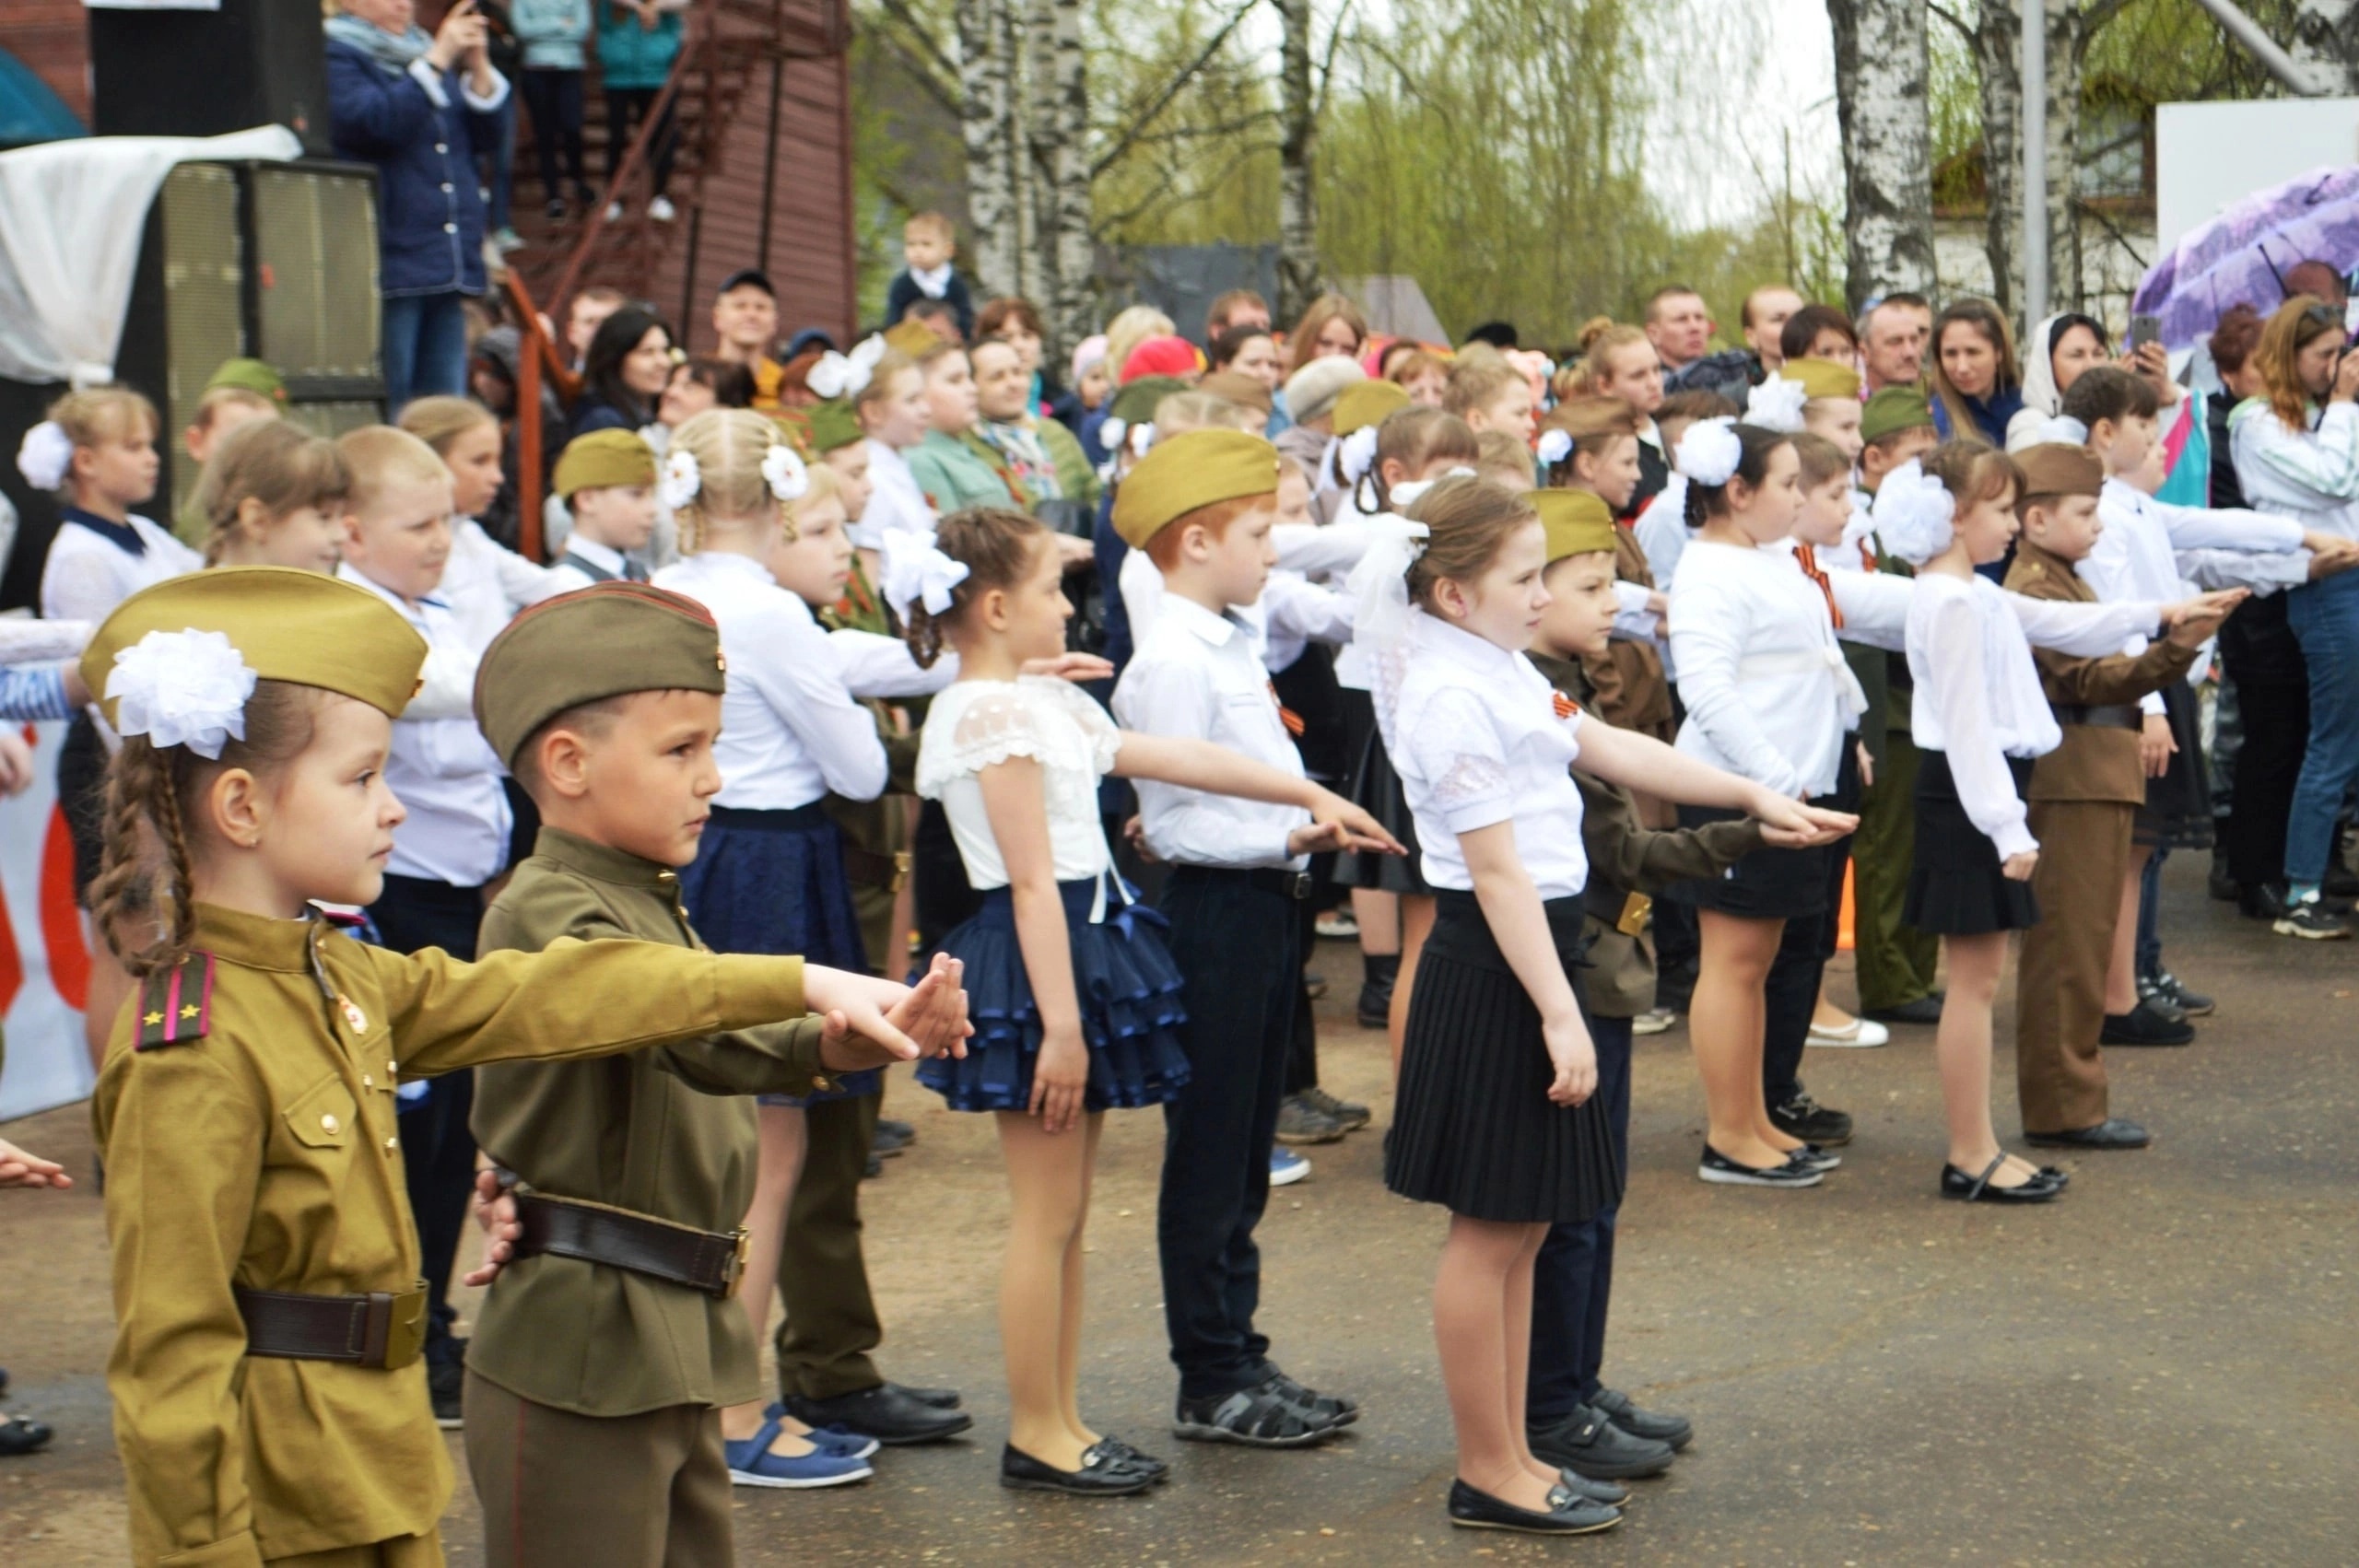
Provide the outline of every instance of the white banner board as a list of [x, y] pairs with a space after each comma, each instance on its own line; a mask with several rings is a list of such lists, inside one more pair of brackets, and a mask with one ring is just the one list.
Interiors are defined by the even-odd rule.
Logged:
[[0, 801], [0, 1018], [5, 1018], [6, 1060], [0, 1071], [0, 1123], [88, 1097], [94, 1082], [79, 1011], [87, 993], [89, 958], [72, 888], [71, 850], [55, 790], [56, 758], [67, 726], [57, 721], [28, 728], [35, 745], [35, 782], [24, 794]]

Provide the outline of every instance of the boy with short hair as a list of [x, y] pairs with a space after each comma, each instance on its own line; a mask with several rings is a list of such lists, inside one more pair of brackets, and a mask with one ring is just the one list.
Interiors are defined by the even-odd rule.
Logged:
[[[1174, 1431], [1183, 1438], [1275, 1448], [1314, 1445], [1357, 1419], [1353, 1401], [1315, 1393], [1278, 1369], [1255, 1322], [1261, 1264], [1253, 1232], [1266, 1206], [1271, 1163], [1300, 981], [1299, 902], [1309, 895], [1308, 856], [1345, 846], [1341, 829], [1317, 826], [1304, 812], [1140, 780], [1140, 817], [1147, 848], [1173, 868], [1161, 900], [1171, 956], [1188, 983], [1182, 1040], [1193, 1071], [1188, 1086], [1166, 1106], [1167, 1139], [1157, 1228], [1168, 1331], [1180, 1379]], [[1159, 439], [1116, 490], [1111, 522], [1125, 543], [1152, 559], [1164, 579], [1159, 611], [1121, 675], [1111, 706], [1127, 729], [1216, 742], [1300, 777], [1304, 770], [1261, 654], [1257, 604], [1273, 562], [1279, 458], [1267, 439], [1233, 429], [1206, 427]]]
[[563, 556], [551, 570], [561, 592], [615, 579], [645, 582], [648, 572], [634, 556], [647, 547], [656, 521], [654, 454], [644, 439], [632, 430], [608, 429], [588, 433], [569, 442], [558, 459], [552, 478], [552, 492], [566, 502], [573, 521]]
[[[281, 416], [288, 402], [283, 378], [264, 361], [249, 357], [230, 358], [217, 369], [203, 392], [190, 425], [182, 433], [182, 446], [199, 473], [223, 440], [237, 428], [261, 419]], [[211, 530], [210, 521], [195, 505], [195, 485], [188, 485], [189, 500], [174, 518], [174, 532], [182, 542], [201, 550]]]
[[[1583, 895], [1589, 958], [1576, 983], [1597, 1055], [1599, 1097], [1605, 1107], [1617, 1165], [1626, 1164], [1633, 1022], [1654, 1003], [1656, 981], [1649, 892], [1688, 878], [1718, 875], [1762, 842], [1757, 822], [1712, 823], [1694, 829], [1648, 830], [1628, 790], [1594, 779], [1576, 768], [1590, 880]], [[1617, 1209], [1607, 1209], [1587, 1222], [1553, 1225], [1535, 1262], [1526, 1420], [1534, 1454], [1598, 1483], [1660, 1473], [1692, 1435], [1688, 1422], [1674, 1414], [1644, 1411], [1600, 1380], [1610, 1293]], [[1555, 689], [1596, 719], [1584, 664], [1606, 651], [1616, 611], [1616, 527], [1605, 499], [1586, 490], [1552, 489], [1529, 495], [1547, 538], [1543, 584], [1551, 597], [1528, 656]], [[1619, 1501], [1611, 1486], [1600, 1501]]]
[[[384, 770], [387, 783], [408, 810], [395, 832], [381, 895], [368, 911], [387, 948], [406, 954], [435, 947], [472, 961], [486, 887], [506, 865], [511, 818], [498, 762], [475, 727], [470, 708], [478, 656], [448, 605], [436, 595], [452, 546], [452, 479], [441, 459], [422, 439], [392, 427], [371, 426], [348, 432], [335, 443], [351, 474], [340, 576], [383, 597], [428, 643], [419, 690], [395, 722]], [[461, 1073], [404, 1084], [399, 1119], [408, 1192], [428, 1290], [429, 1317], [425, 1352], [436, 1419], [449, 1428], [459, 1422], [464, 1345], [451, 1331], [457, 1315], [447, 1300], [450, 1275], [474, 1185], [475, 1145], [466, 1129], [473, 1077]]]
[[[2132, 825], [2146, 797], [2146, 778], [2140, 756], [2141, 699], [2174, 681], [2184, 681], [2198, 649], [2166, 639], [2151, 643], [2140, 653], [2084, 659], [2039, 646], [2033, 655], [2062, 734], [2060, 746], [2036, 759], [2026, 797], [2031, 832], [2042, 846], [2033, 888], [2041, 918], [2022, 942], [2018, 993], [2017, 1078], [2025, 1132], [2034, 1144], [2100, 1149], [2142, 1148], [2151, 1141], [2143, 1126], [2111, 1116], [2099, 1040], [2106, 1023], [2106, 981], [2130, 864]], [[2044, 442], [2016, 454], [2025, 480], [2015, 508], [2023, 527], [2005, 586], [2026, 598], [2094, 604], [2098, 593], [2077, 571], [2099, 544], [2104, 465], [2082, 447]]]
[[[828, 1075], [889, 1064], [898, 1051], [846, 1033], [840, 1014], [719, 1035], [590, 1063], [520, 1063], [481, 1074], [473, 1125], [513, 1192], [524, 1234], [485, 1302], [466, 1362], [466, 1458], [485, 1515], [487, 1561], [517, 1564], [616, 1564], [622, 1568], [729, 1561], [733, 1469], [773, 1488], [836, 1485], [871, 1473], [853, 1442], [785, 1436], [776, 1417], [738, 1441], [728, 1440], [720, 1409], [755, 1399], [759, 1352], [734, 1289], [758, 1141], [749, 1094], [826, 1088]], [[534, 848], [483, 918], [483, 948], [537, 952], [561, 941], [628, 940], [702, 948], [680, 905], [676, 870], [691, 861], [721, 778], [711, 755], [725, 678], [717, 626], [696, 602], [640, 584], [610, 583], [552, 599], [522, 613], [485, 652], [474, 697], [480, 729], [532, 795], [544, 823]], [[886, 1018], [924, 1047], [964, 1033], [955, 966], [939, 960], [924, 984], [898, 998]]]
[[904, 270], [894, 276], [889, 283], [885, 320], [889, 327], [901, 322], [913, 305], [923, 299], [945, 302], [955, 314], [961, 342], [973, 334], [975, 310], [968, 281], [955, 269], [956, 229], [949, 219], [939, 212], [926, 211], [913, 215], [904, 226]]

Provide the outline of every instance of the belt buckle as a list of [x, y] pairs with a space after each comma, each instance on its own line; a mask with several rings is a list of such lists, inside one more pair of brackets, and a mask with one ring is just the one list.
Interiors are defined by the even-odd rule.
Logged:
[[1305, 901], [1312, 895], [1312, 879], [1309, 872], [1294, 872], [1286, 873], [1285, 891], [1286, 896], [1295, 901]]
[[385, 1370], [400, 1370], [421, 1358], [428, 1327], [428, 1291], [423, 1281], [400, 1293], [372, 1293], [370, 1299], [371, 1316], [382, 1310], [385, 1325], [381, 1358], [378, 1363]]
[[750, 1254], [750, 1232], [743, 1226], [731, 1232], [734, 1249], [724, 1270], [723, 1287], [718, 1293], [720, 1299], [733, 1299], [743, 1278]]
[[905, 849], [896, 851], [890, 856], [895, 869], [889, 890], [896, 895], [899, 894], [907, 884], [912, 868], [912, 851]]
[[1635, 892], [1628, 895], [1614, 929], [1622, 934], [1635, 938], [1644, 934], [1650, 921], [1651, 897]]

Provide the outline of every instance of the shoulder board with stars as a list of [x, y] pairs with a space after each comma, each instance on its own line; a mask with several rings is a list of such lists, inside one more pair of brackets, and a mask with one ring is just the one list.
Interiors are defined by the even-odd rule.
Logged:
[[176, 966], [153, 973], [142, 982], [138, 1003], [138, 1026], [135, 1049], [141, 1051], [194, 1042], [208, 1034], [216, 961], [210, 954], [190, 953]]

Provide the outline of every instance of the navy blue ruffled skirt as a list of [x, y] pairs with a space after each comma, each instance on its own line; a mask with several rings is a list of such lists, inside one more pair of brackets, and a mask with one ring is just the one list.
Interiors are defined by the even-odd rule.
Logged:
[[[681, 890], [692, 924], [710, 948], [721, 953], [800, 955], [809, 963], [865, 975], [870, 968], [845, 867], [840, 833], [818, 804], [791, 810], [759, 811], [715, 807], [702, 837], [697, 860], [680, 873]], [[796, 1106], [880, 1092], [881, 1073], [874, 1070], [842, 1075], [839, 1087], [806, 1097], [759, 1095], [763, 1104]]]
[[[1177, 1032], [1185, 1020], [1182, 977], [1160, 940], [1161, 914], [1144, 905], [1121, 906], [1110, 890], [1105, 923], [1089, 922], [1098, 883], [1080, 880], [1060, 883], [1069, 932], [1083, 1034], [1090, 1055], [1084, 1106], [1090, 1112], [1152, 1106], [1171, 1100], [1189, 1081], [1191, 1069]], [[917, 1081], [944, 1096], [950, 1109], [970, 1111], [1028, 1110], [1034, 1066], [1043, 1033], [1016, 931], [1011, 892], [1003, 887], [984, 894], [981, 911], [946, 934], [940, 949], [963, 961], [973, 1034], [965, 1059], [936, 1058], [919, 1064]]]

